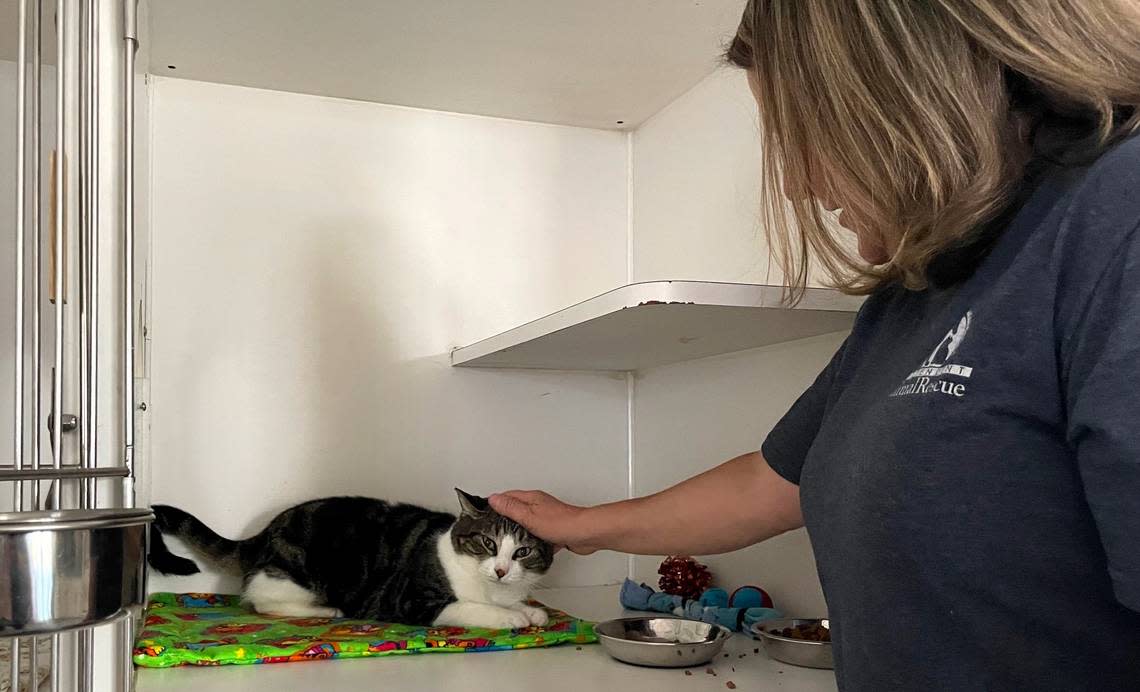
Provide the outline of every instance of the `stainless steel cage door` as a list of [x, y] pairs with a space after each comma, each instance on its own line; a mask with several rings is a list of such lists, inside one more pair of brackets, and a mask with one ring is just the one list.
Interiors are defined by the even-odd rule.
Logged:
[[13, 183], [0, 188], [14, 191], [13, 222], [5, 219], [0, 256], [11, 295], [10, 326], [0, 319], [3, 360], [11, 366], [9, 442], [0, 454], [0, 586], [0, 660], [0, 687], [14, 690], [129, 690], [134, 683], [130, 658], [134, 626], [145, 596], [146, 527], [152, 514], [134, 508], [136, 290], [135, 259], [135, 57], [138, 45], [136, 0], [18, 0], [17, 55], [12, 78], [13, 106], [0, 106], [0, 119], [15, 132]]

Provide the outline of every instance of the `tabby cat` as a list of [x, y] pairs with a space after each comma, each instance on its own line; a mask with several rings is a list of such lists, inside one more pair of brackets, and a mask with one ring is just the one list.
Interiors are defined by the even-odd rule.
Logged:
[[148, 562], [158, 572], [185, 576], [200, 571], [194, 561], [172, 554], [163, 542], [163, 534], [181, 538], [194, 552], [219, 569], [243, 576], [243, 598], [259, 613], [304, 617], [346, 617], [412, 624], [497, 628], [518, 628], [547, 623], [545, 610], [527, 605], [528, 593], [553, 562], [554, 547], [491, 509], [486, 499], [457, 490], [461, 512], [459, 516], [365, 497], [333, 497], [305, 502], [280, 512], [257, 536], [237, 541], [221, 537], [194, 516], [172, 506], [155, 505]]

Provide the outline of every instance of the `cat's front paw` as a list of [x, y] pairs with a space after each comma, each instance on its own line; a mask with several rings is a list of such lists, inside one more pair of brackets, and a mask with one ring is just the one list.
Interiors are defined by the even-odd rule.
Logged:
[[493, 629], [518, 629], [525, 628], [531, 625], [531, 621], [525, 613], [515, 610], [506, 610], [498, 617], [492, 618], [493, 622], [488, 624], [487, 627]]
[[549, 621], [549, 617], [545, 609], [533, 607], [525, 605], [521, 605], [517, 609], [525, 615], [530, 625], [541, 627], [546, 625]]
[[494, 629], [522, 629], [531, 625], [531, 621], [527, 614], [517, 609], [494, 604], [474, 602], [455, 602], [445, 607], [432, 624], [438, 626], [445, 625]]

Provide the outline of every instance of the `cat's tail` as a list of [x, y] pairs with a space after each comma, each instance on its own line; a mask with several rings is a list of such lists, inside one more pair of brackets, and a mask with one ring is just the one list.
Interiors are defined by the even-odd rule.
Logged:
[[240, 542], [223, 538], [194, 516], [180, 509], [165, 505], [154, 505], [152, 509], [156, 517], [150, 528], [150, 550], [147, 557], [149, 565], [160, 573], [176, 575], [190, 575], [201, 571], [195, 561], [172, 554], [164, 542], [163, 535], [174, 536], [182, 540], [196, 553], [225, 572], [240, 572]]

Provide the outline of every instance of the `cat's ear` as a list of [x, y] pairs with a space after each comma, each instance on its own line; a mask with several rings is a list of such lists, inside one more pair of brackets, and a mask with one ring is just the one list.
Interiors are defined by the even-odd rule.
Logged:
[[469, 494], [455, 487], [462, 513], [465, 515], [477, 517], [485, 515], [491, 510], [488, 501], [484, 498]]

